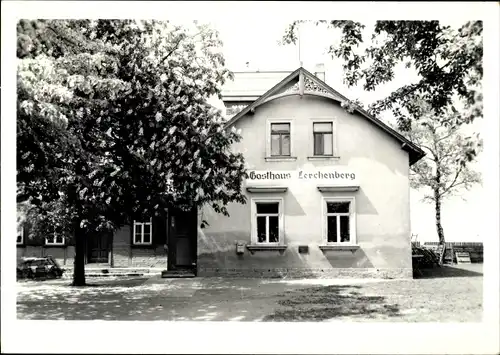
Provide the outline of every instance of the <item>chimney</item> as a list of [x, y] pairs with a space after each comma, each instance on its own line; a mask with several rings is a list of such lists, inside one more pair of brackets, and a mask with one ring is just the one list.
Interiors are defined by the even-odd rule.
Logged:
[[323, 81], [325, 81], [325, 67], [323, 63], [320, 63], [315, 66], [315, 70], [314, 73], [316, 77]]

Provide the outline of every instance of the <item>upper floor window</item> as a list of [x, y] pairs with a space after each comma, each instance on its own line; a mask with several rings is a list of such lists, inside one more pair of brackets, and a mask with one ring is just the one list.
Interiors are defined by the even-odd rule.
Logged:
[[314, 156], [333, 156], [333, 122], [314, 122], [313, 125], [314, 152]]
[[134, 233], [133, 244], [136, 245], [151, 245], [152, 243], [152, 219], [151, 219], [147, 222], [140, 222], [134, 221], [133, 229]]
[[271, 123], [271, 156], [291, 156], [290, 128], [290, 123]]

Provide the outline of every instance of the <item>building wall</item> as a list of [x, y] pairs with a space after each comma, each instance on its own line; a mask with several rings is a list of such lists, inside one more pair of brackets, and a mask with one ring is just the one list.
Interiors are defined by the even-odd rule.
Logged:
[[112, 251], [113, 267], [130, 267], [131, 265], [132, 254], [131, 245], [131, 226], [125, 226], [117, 231], [113, 236]]
[[[164, 248], [164, 243], [155, 243], [151, 246], [136, 246], [132, 245], [131, 234], [131, 226], [125, 226], [116, 232], [113, 239], [113, 267], [138, 267], [167, 268], [167, 252]], [[156, 230], [156, 224], [152, 227]]]
[[[348, 275], [353, 276], [411, 277], [410, 217], [409, 210], [408, 154], [402, 150], [399, 142], [358, 114], [348, 114], [338, 104], [325, 98], [309, 96], [290, 96], [269, 102], [257, 108], [255, 113], [241, 118], [234, 126], [242, 130], [243, 140], [234, 146], [235, 150], [244, 154], [249, 169], [278, 171], [302, 169], [308, 171], [329, 168], [347, 169], [356, 173], [360, 188], [358, 192], [328, 193], [319, 192], [313, 183], [307, 184], [297, 181], [289, 182], [288, 192], [275, 194], [284, 198], [284, 225], [286, 250], [281, 254], [276, 251], [257, 251], [252, 255], [247, 249], [243, 255], [236, 255], [236, 242], [250, 244], [251, 224], [250, 202], [244, 205], [231, 204], [228, 209], [231, 217], [220, 216], [209, 208], [202, 209], [202, 218], [209, 222], [209, 228], [199, 229], [198, 244], [198, 275], [236, 274], [241, 276], [270, 275], [309, 276], [326, 277]], [[358, 251], [320, 251], [319, 246], [323, 244], [321, 201], [321, 196], [355, 196]], [[268, 134], [266, 124], [267, 119], [292, 119], [292, 154], [298, 158], [294, 161], [266, 161], [266, 142]], [[308, 159], [313, 154], [312, 121], [316, 118], [334, 118], [337, 159], [323, 160]], [[298, 254], [298, 245], [309, 245], [309, 254]], [[248, 199], [265, 195], [245, 192]]]
[[[159, 268], [167, 268], [167, 252], [164, 247], [166, 239], [165, 229], [160, 229], [155, 223], [155, 234], [153, 238], [153, 245], [149, 246], [133, 246], [131, 236], [131, 227], [127, 226], [123, 227], [116, 232], [113, 238], [111, 256], [112, 262], [107, 262], [109, 267]], [[74, 246], [70, 245], [63, 247], [49, 247], [42, 245], [25, 245], [17, 247], [17, 262], [19, 263], [23, 257], [41, 257], [51, 255], [61, 266], [74, 267], [74, 257], [75, 253]], [[106, 264], [86, 264], [90, 267], [97, 265], [100, 267], [106, 267]]]

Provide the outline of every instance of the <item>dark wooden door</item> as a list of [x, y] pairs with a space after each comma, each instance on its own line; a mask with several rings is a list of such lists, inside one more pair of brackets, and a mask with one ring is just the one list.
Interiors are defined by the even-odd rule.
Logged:
[[88, 236], [88, 251], [87, 256], [88, 254], [87, 261], [89, 263], [108, 263], [109, 259], [109, 238], [107, 234], [103, 234], [99, 235]]
[[197, 216], [196, 211], [189, 212], [177, 210], [169, 210], [168, 223], [169, 227], [168, 240], [168, 270], [174, 270], [185, 269], [196, 270], [196, 265], [197, 253], [196, 249], [197, 237]]

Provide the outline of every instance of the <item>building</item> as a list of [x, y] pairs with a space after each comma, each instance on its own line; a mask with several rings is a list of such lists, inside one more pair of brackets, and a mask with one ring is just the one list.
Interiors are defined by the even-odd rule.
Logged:
[[[425, 155], [423, 151], [386, 125], [362, 110], [343, 109], [347, 99], [324, 82], [324, 69], [319, 66], [314, 75], [302, 67], [292, 72], [235, 73], [235, 81], [224, 88], [223, 99], [228, 119], [227, 127], [241, 129], [243, 139], [233, 147], [245, 155], [250, 177], [245, 182], [246, 204], [228, 205], [229, 217], [218, 214], [207, 207], [189, 213], [171, 210], [166, 220], [137, 221], [121, 229], [113, 236], [104, 235], [89, 239], [85, 263], [102, 267], [155, 267], [173, 271], [186, 270], [200, 276], [285, 277], [412, 277], [409, 193], [409, 167]], [[18, 234], [18, 257], [51, 255], [63, 265], [73, 265], [74, 250], [70, 241], [61, 236], [50, 237], [41, 243], [29, 242], [21, 230]], [[209, 227], [199, 228], [199, 222], [203, 219], [208, 221]]]
[[[197, 248], [198, 275], [222, 275], [288, 277], [338, 277], [342, 276], [371, 277], [412, 277], [409, 186], [409, 167], [424, 155], [423, 151], [383, 123], [360, 109], [349, 113], [341, 107], [347, 99], [324, 82], [324, 68], [319, 66], [314, 75], [301, 67], [291, 73], [235, 73], [235, 82], [239, 79], [249, 83], [241, 86], [251, 89], [225, 92], [223, 98], [229, 118], [227, 125], [241, 129], [243, 140], [233, 148], [245, 155], [250, 175], [245, 184], [245, 192], [249, 202], [245, 205], [233, 204], [228, 209], [230, 217], [219, 215], [207, 208], [202, 210], [203, 218], [209, 222], [209, 228], [199, 230]], [[262, 90], [258, 83], [269, 83], [269, 78], [274, 76], [282, 79]]]
[[[124, 226], [113, 235], [103, 233], [88, 238], [85, 253], [85, 262], [87, 267], [103, 269], [116, 268], [154, 268], [174, 270], [177, 268], [190, 270], [196, 266], [196, 248], [197, 212], [186, 212], [174, 210], [170, 210], [167, 219], [157, 218], [152, 218], [148, 221], [135, 221], [129, 226]], [[24, 257], [40, 257], [50, 255], [62, 266], [69, 268], [73, 268], [75, 251], [74, 247], [75, 243], [74, 238], [67, 238], [62, 235], [52, 235], [42, 240], [28, 238], [29, 226], [18, 221], [17, 241], [17, 260], [20, 261]]]

